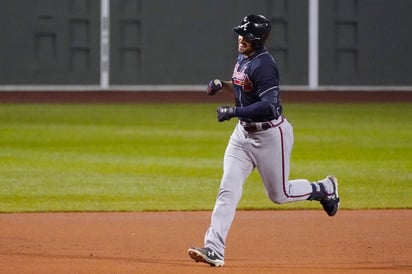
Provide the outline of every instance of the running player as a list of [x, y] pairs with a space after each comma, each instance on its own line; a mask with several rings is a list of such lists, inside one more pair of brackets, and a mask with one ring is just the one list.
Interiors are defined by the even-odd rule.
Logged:
[[237, 116], [239, 120], [231, 136], [225, 152], [224, 159], [223, 175], [211, 219], [211, 223], [205, 235], [203, 248], [191, 247], [188, 251], [189, 256], [197, 262], [203, 262], [213, 266], [224, 266], [225, 245], [226, 239], [236, 211], [237, 206], [242, 194], [243, 185], [250, 173], [256, 168], [261, 176], [267, 195], [271, 201], [279, 204], [307, 200], [319, 200], [328, 216], [335, 216], [339, 206], [337, 179], [331, 175], [317, 182], [311, 182], [305, 179], [289, 180], [290, 157], [294, 139], [292, 126], [284, 116], [280, 99], [279, 78], [276, 62], [264, 46], [271, 30], [271, 23], [263, 15], [249, 15], [244, 18], [240, 25], [233, 29], [238, 35], [238, 49], [239, 55], [233, 71], [232, 81], [222, 81], [218, 79], [210, 81], [207, 90], [208, 95], [215, 95], [219, 90], [234, 93], [235, 99], [235, 106], [222, 106], [217, 109], [217, 118], [219, 123]]

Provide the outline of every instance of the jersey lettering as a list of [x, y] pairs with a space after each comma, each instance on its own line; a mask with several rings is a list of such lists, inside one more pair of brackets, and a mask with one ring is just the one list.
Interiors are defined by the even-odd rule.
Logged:
[[243, 90], [247, 92], [248, 91], [253, 91], [253, 84], [250, 80], [248, 76], [245, 72], [247, 66], [244, 66], [241, 71], [237, 71], [239, 66], [239, 64], [236, 64], [234, 70], [232, 77], [233, 83], [238, 86], [242, 86]]

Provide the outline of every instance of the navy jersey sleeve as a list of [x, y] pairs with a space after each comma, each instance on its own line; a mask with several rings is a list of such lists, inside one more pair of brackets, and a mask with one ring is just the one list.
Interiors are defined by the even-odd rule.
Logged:
[[266, 56], [264, 56], [254, 65], [256, 65], [253, 70], [252, 77], [253, 81], [255, 85], [255, 88], [260, 97], [261, 101], [266, 101], [270, 103], [279, 104], [279, 81], [278, 70], [276, 64], [270, 55], [266, 53]]

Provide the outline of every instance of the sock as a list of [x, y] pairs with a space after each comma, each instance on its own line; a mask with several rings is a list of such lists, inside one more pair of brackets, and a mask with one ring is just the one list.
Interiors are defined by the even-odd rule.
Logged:
[[307, 200], [315, 200], [320, 201], [325, 197], [326, 193], [324, 185], [321, 183], [317, 184], [315, 183], [311, 183], [312, 189], [312, 193], [308, 198]]

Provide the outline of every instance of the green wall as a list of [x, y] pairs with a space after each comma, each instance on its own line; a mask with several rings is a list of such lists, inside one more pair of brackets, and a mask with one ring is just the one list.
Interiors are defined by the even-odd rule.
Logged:
[[[236, 36], [231, 30], [247, 14], [262, 13], [272, 21], [273, 30], [267, 46], [278, 62], [282, 85], [308, 85], [308, 1], [299, 0], [110, 0], [110, 85], [130, 85], [185, 84], [192, 85], [205, 84], [212, 78], [230, 79], [236, 57]], [[57, 84], [78, 85], [89, 84], [100, 85], [100, 0], [1, 0], [0, 8], [0, 85]], [[319, 85], [412, 85], [412, 54], [412, 37], [410, 30], [412, 23], [412, 1], [404, 0], [319, 0]]]

